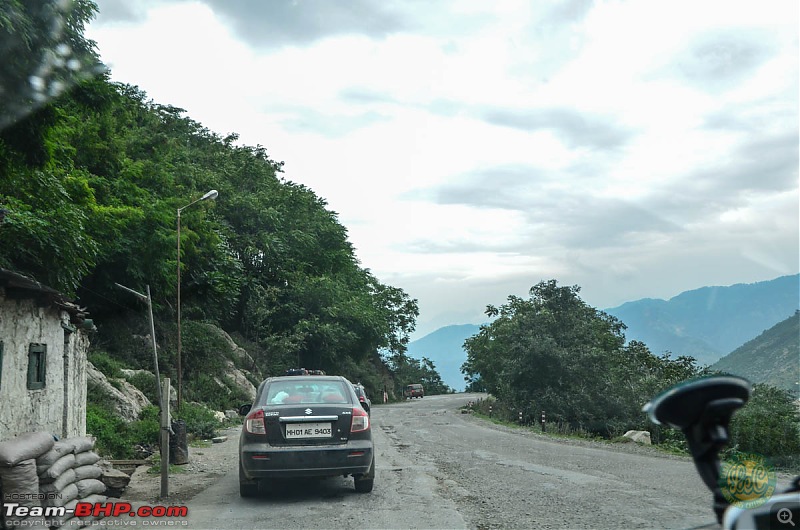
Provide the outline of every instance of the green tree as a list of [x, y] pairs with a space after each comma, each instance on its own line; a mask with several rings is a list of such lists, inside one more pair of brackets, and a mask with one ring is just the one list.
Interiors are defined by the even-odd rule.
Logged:
[[589, 306], [579, 298], [579, 286], [564, 287], [551, 280], [541, 282], [531, 288], [528, 301], [512, 295], [502, 307], [488, 306], [486, 314], [494, 320], [465, 342], [467, 360], [462, 369], [469, 379], [471, 388], [482, 388], [496, 396], [505, 406], [531, 414], [545, 409], [549, 419], [605, 435], [612, 435], [644, 423], [641, 407], [653, 395], [675, 381], [698, 373], [691, 358], [671, 360], [667, 355], [660, 358], [651, 354], [644, 344], [635, 341], [625, 346], [624, 324], [614, 317]]
[[98, 74], [100, 65], [95, 43], [83, 36], [84, 28], [98, 10], [96, 4], [90, 0], [59, 1], [55, 0], [6, 0], [0, 4], [0, 49], [4, 59], [0, 63], [0, 93], [3, 99], [3, 107], [0, 113], [0, 140], [16, 149], [27, 162], [41, 167], [47, 160], [48, 156], [42, 132], [53, 122], [54, 115], [50, 112], [36, 112], [44, 105], [83, 78]]
[[[0, 180], [0, 205], [7, 210], [0, 245], [20, 251], [0, 253], [0, 266], [20, 271], [77, 297], [91, 311], [100, 330], [94, 342], [111, 354], [138, 366], [139, 346], [130, 342], [130, 332], [143, 333], [138, 302], [113, 287], [116, 282], [141, 291], [149, 284], [153, 297], [163, 374], [170, 375], [176, 350], [177, 211], [212, 188], [220, 191], [218, 201], [201, 203], [183, 212], [181, 230], [181, 291], [187, 385], [220, 368], [213, 345], [202, 337], [207, 326], [222, 328], [252, 345], [253, 364], [269, 375], [299, 364], [336, 372], [343, 366], [376, 385], [386, 380], [354, 369], [366, 365], [378, 373], [387, 370], [378, 351], [389, 357], [403, 355], [418, 312], [417, 303], [400, 289], [385, 285], [359, 264], [345, 228], [323, 200], [308, 188], [281, 178], [282, 163], [272, 160], [263, 146], [237, 146], [237, 135], [219, 136], [186, 116], [184, 109], [151, 101], [138, 87], [110, 82], [106, 74], [83, 80], [19, 123], [15, 132], [0, 137], [0, 168], [10, 178]], [[39, 0], [25, 4], [15, 1], [0, 7], [0, 24], [14, 40], [29, 38], [31, 47], [39, 47], [35, 9], [55, 3]], [[83, 25], [96, 9], [89, 0], [78, 0], [70, 14], [69, 31], [76, 40], [74, 50], [93, 51], [92, 41], [81, 41]]]
[[94, 199], [83, 178], [76, 176], [59, 177], [50, 170], [21, 169], [0, 180], [0, 204], [7, 210], [0, 234], [0, 247], [6, 250], [0, 254], [0, 266], [20, 270], [32, 275], [47, 285], [70, 294], [74, 293], [81, 280], [94, 266], [98, 251], [97, 244], [88, 233], [87, 212], [93, 205]]
[[756, 384], [751, 397], [747, 404], [733, 415], [730, 427], [730, 446], [735, 450], [747, 453], [756, 453], [778, 459], [780, 464], [789, 457], [794, 457], [796, 466], [800, 457], [800, 414], [790, 392], [765, 384]]
[[395, 391], [396, 395], [402, 396], [404, 387], [409, 384], [416, 383], [422, 384], [427, 395], [432, 395], [450, 393], [454, 391], [442, 381], [440, 376], [436, 369], [435, 364], [429, 358], [415, 359], [403, 355], [394, 357], [391, 366], [396, 376], [396, 380]]

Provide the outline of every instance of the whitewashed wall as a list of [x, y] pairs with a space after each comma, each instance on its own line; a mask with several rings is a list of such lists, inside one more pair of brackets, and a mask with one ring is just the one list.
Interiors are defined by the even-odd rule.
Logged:
[[[66, 333], [61, 324], [69, 324], [69, 314], [54, 306], [38, 307], [35, 301], [28, 299], [20, 300], [6, 299], [0, 289], [0, 340], [3, 344], [2, 365], [0, 376], [0, 441], [24, 432], [45, 431], [64, 437], [85, 435], [86, 391], [86, 353], [88, 346], [88, 338], [84, 332]], [[29, 347], [31, 343], [47, 344], [45, 384], [44, 388], [30, 391], [27, 386]]]
[[[68, 347], [70, 351], [67, 380], [69, 387], [65, 404], [65, 419], [66, 431], [62, 435], [66, 437], [82, 436], [86, 434], [87, 373], [87, 354], [90, 343], [88, 334], [81, 329], [69, 335]], [[65, 324], [69, 321], [67, 313], [62, 311], [62, 318], [66, 318]]]

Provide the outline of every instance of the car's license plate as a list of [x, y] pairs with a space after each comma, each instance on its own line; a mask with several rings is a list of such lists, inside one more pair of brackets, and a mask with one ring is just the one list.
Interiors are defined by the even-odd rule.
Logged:
[[286, 424], [286, 439], [311, 438], [327, 438], [332, 436], [332, 425], [329, 423], [299, 423], [295, 424]]

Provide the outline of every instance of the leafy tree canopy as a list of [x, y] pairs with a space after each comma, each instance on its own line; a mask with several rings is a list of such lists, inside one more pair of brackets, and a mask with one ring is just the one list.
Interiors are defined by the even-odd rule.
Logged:
[[559, 286], [556, 280], [542, 281], [530, 289], [529, 299], [512, 296], [500, 308], [489, 306], [485, 314], [495, 319], [464, 343], [468, 356], [462, 370], [471, 379], [470, 390], [487, 390], [510, 407], [532, 417], [542, 410], [546, 410], [549, 421], [563, 422], [602, 434], [609, 434], [645, 424], [640, 407], [658, 391], [697, 373], [693, 359], [682, 357], [672, 360], [668, 354], [657, 358], [639, 341], [625, 345], [624, 324], [614, 317], [587, 305], [579, 296], [579, 286]]
[[[97, 340], [108, 352], [126, 356], [129, 363], [147, 365], [102, 330], [114, 329], [111, 323], [141, 311], [129, 295], [114, 288], [115, 282], [143, 292], [148, 284], [153, 295], [162, 347], [163, 373], [169, 375], [173, 364], [178, 260], [177, 249], [177, 212], [211, 189], [219, 190], [218, 200], [195, 203], [181, 213], [180, 251], [182, 320], [209, 323], [240, 335], [252, 348], [260, 373], [275, 374], [295, 365], [337, 372], [339, 367], [379, 359], [378, 350], [402, 355], [418, 314], [417, 303], [400, 289], [383, 284], [358, 262], [344, 225], [313, 190], [282, 178], [282, 163], [272, 160], [264, 147], [238, 145], [235, 133], [220, 137], [184, 115], [183, 109], [153, 102], [138, 87], [111, 82], [102, 75], [81, 82], [12, 126], [31, 128], [23, 143], [16, 132], [0, 135], [0, 208], [7, 210], [0, 234], [0, 267], [17, 270], [77, 298], [92, 311], [101, 333]], [[184, 379], [190, 381], [221, 366], [202, 327], [186, 325]], [[94, 4], [78, 2], [69, 29], [77, 36]], [[20, 10], [14, 1], [0, 12], [0, 27]], [[93, 43], [76, 41], [75, 47], [92, 53]]]

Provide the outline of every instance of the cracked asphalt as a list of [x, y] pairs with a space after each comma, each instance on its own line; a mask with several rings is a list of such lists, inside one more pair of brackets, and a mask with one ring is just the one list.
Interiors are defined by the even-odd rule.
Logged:
[[479, 396], [472, 393], [427, 397], [390, 405], [373, 407], [372, 420], [377, 459], [375, 488], [371, 494], [355, 493], [352, 477], [268, 483], [259, 498], [243, 499], [238, 496], [237, 456], [238, 432], [230, 429], [228, 442], [204, 449], [174, 494], [189, 507], [188, 528], [403, 528], [481, 528], [685, 528], [707, 525], [714, 528], [710, 493], [704, 488], [689, 459], [661, 454], [654, 449], [633, 444], [605, 444], [591, 441], [552, 439], [532, 430], [496, 425], [458, 410]]

